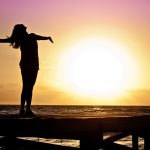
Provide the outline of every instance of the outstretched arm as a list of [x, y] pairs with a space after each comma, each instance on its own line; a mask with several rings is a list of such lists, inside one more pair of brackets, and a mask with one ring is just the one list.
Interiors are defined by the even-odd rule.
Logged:
[[32, 33], [32, 35], [34, 35], [37, 41], [38, 40], [50, 40], [50, 42], [54, 43], [51, 37], [50, 36], [46, 37], [48, 36], [43, 36], [37, 35]]
[[11, 43], [11, 42], [10, 38], [5, 38], [7, 39], [0, 39], [0, 43]]

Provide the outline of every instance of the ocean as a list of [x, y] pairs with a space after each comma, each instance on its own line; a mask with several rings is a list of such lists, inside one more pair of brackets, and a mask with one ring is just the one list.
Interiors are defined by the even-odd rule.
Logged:
[[[33, 105], [32, 108], [33, 112], [38, 116], [38, 114], [42, 115], [57, 116], [77, 117], [100, 117], [119, 116], [135, 116], [146, 115], [150, 115], [150, 106], [104, 106], [92, 105], [88, 106], [68, 105], [43, 105]], [[26, 139], [33, 140], [41, 141], [47, 143], [51, 143], [55, 144], [68, 146], [79, 147], [79, 141], [75, 140], [59, 139], [46, 139], [34, 137], [33, 138], [25, 137]], [[0, 105], [0, 114], [17, 114], [19, 111], [19, 106], [17, 105]], [[121, 144], [126, 145], [131, 147], [132, 143], [131, 142], [131, 136], [124, 138], [119, 141], [115, 142]], [[142, 138], [139, 138], [139, 150], [143, 150], [144, 148], [144, 142]], [[108, 136], [110, 135], [105, 135]]]

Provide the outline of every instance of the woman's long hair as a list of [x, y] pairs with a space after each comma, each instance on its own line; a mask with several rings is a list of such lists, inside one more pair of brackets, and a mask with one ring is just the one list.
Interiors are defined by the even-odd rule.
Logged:
[[26, 34], [26, 27], [22, 24], [19, 24], [15, 25], [13, 30], [12, 33], [11, 38], [10, 36], [11, 44], [12, 47], [17, 49], [18, 48], [19, 48], [23, 39], [25, 34]]

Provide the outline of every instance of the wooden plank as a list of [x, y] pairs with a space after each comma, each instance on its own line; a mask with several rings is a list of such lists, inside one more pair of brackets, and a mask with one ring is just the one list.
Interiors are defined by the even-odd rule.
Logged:
[[150, 135], [146, 135], [145, 137], [144, 135], [144, 150], [150, 150]]
[[132, 146], [133, 150], [138, 150], [138, 134], [134, 133], [133, 135], [132, 133]]
[[[121, 131], [135, 129], [139, 130], [140, 129], [149, 128], [150, 126], [150, 117], [122, 117], [118, 118], [84, 118], [86, 119], [80, 118], [50, 118], [42, 119], [44, 118], [38, 119], [23, 119], [25, 118], [17, 119], [8, 119], [0, 118], [0, 126], [3, 127], [7, 127], [6, 130], [14, 128], [20, 129], [20, 127], [27, 126], [31, 128], [32, 128], [33, 131], [37, 129], [46, 130], [51, 131], [51, 127], [54, 129], [52, 130], [57, 130], [61, 132], [64, 130], [64, 132], [69, 132], [70, 130], [79, 131], [84, 131], [91, 130], [96, 127], [98, 127], [105, 132], [109, 132], [114, 131], [118, 132]], [[0, 128], [0, 131], [6, 131], [1, 128]], [[141, 123], [142, 121], [142, 125]]]
[[[149, 149], [149, 144], [150, 126], [150, 116], [127, 117], [120, 117], [98, 118], [67, 118], [61, 117], [49, 118], [45, 116], [43, 116], [35, 118], [19, 118], [16, 116], [0, 116], [0, 136], [5, 136], [10, 138], [11, 136], [16, 137], [40, 137], [47, 138], [70, 139], [76, 139], [80, 140], [81, 148], [81, 149], [88, 148], [92, 147], [92, 149], [97, 149], [102, 146], [106, 146], [103, 142], [103, 133], [106, 132], [121, 132], [125, 134], [126, 134], [130, 131], [132, 131], [138, 135], [139, 136], [142, 132], [142, 135], [145, 139], [145, 150]], [[112, 142], [119, 139], [124, 136], [123, 134], [115, 137], [112, 137], [108, 143], [111, 147], [114, 143]], [[138, 146], [136, 144], [137, 139], [133, 139], [134, 143], [133, 148]]]
[[13, 150], [17, 149], [17, 141], [15, 136], [13, 135], [5, 137], [5, 149], [8, 150], [12, 150], [13, 148]]
[[89, 135], [96, 130], [98, 133], [100, 128], [98, 122], [93, 121], [85, 119], [0, 119], [0, 132], [1, 136], [13, 135], [18, 136], [31, 136], [42, 137], [49, 138], [47, 137], [58, 138], [67, 138], [78, 139]]
[[124, 145], [122, 145], [114, 143], [110, 143], [106, 145], [105, 144], [104, 150], [133, 150], [133, 149]]
[[133, 130], [138, 130], [146, 128], [150, 128], [150, 116], [138, 116], [136, 117], [120, 117], [106, 118], [100, 119], [100, 123], [103, 131], [107, 132], [107, 131], [109, 132], [114, 131], [118, 132], [126, 130], [130, 130], [135, 129]]
[[128, 117], [123, 118], [119, 117], [121, 118], [84, 118], [86, 119], [80, 118], [49, 118], [45, 119], [41, 118], [35, 119], [28, 118], [28, 119], [23, 118], [15, 119], [16, 118], [10, 119], [0, 118], [0, 132], [1, 136], [12, 135], [12, 134], [16, 136], [31, 136], [42, 137], [49, 138], [47, 137], [58, 138], [64, 138], [79, 139], [83, 137], [85, 137], [89, 135], [96, 130], [98, 132], [123, 132], [129, 130], [141, 131], [145, 129], [145, 128], [149, 130], [150, 130], [150, 117], [132, 117], [126, 118]]
[[27, 140], [21, 139], [17, 139], [18, 147], [21, 147], [29, 149], [42, 150], [42, 149], [45, 150], [76, 150], [80, 148], [72, 147], [64, 146], [51, 144], [39, 142]]
[[104, 144], [107, 145], [108, 143], [112, 143], [126, 137], [132, 134], [130, 133], [132, 132], [125, 131], [127, 132], [116, 133], [118, 134], [113, 135], [108, 138], [104, 140]]
[[0, 146], [1, 148], [4, 144], [5, 146], [6, 139], [5, 141], [5, 137], [1, 137], [0, 140]]
[[103, 142], [103, 133], [100, 131], [95, 130], [95, 131], [92, 132], [88, 135], [81, 138], [80, 139], [80, 149], [83, 150], [99, 150], [97, 149], [102, 148]]

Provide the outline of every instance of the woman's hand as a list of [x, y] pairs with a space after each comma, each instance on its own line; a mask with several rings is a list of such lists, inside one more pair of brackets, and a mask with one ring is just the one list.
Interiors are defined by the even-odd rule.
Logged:
[[49, 38], [50, 42], [54, 43], [51, 37], [49, 35]]

